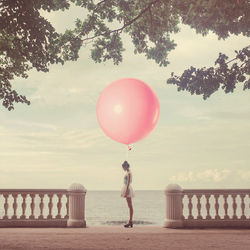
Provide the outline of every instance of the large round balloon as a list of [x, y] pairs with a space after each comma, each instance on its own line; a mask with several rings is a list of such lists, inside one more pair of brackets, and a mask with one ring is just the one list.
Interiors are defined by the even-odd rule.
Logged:
[[158, 98], [152, 89], [142, 81], [131, 78], [124, 78], [111, 83], [103, 90], [99, 97], [96, 110], [97, 114], [98, 122], [105, 134], [116, 141], [127, 145], [139, 141], [145, 137], [153, 130], [157, 123], [159, 118], [160, 108]]

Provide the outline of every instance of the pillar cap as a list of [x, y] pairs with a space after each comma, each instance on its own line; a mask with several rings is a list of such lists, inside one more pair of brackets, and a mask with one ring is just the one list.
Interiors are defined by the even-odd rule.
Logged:
[[84, 186], [78, 183], [73, 183], [73, 185], [72, 183], [68, 189], [68, 191], [73, 192], [78, 192], [76, 193], [81, 192], [85, 192], [86, 194], [87, 191]]
[[169, 193], [182, 192], [183, 190], [180, 185], [176, 184], [168, 184], [165, 190], [166, 193]]

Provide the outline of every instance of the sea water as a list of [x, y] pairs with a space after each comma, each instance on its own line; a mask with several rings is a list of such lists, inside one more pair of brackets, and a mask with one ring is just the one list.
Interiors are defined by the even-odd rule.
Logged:
[[[86, 220], [88, 225], [117, 225], [122, 224], [128, 221], [129, 217], [129, 212], [127, 204], [126, 199], [120, 196], [120, 191], [89, 191], [86, 195], [86, 207], [85, 211], [86, 215]], [[135, 224], [146, 225], [162, 225], [165, 217], [165, 196], [163, 191], [135, 191], [135, 196], [132, 200], [134, 213], [133, 219]]]

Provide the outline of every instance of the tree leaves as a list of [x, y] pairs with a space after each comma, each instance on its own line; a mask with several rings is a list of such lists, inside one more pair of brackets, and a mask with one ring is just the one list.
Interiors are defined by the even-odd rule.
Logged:
[[[1, 61], [0, 68], [0, 99], [3, 99], [2, 105], [10, 110], [14, 109], [14, 102], [20, 102], [30, 104], [30, 102], [24, 96], [20, 95], [14, 90], [12, 88], [10, 81], [14, 79], [14, 77], [28, 77], [27, 73], [31, 68], [35, 68], [39, 71], [47, 72], [49, 64], [54, 63], [62, 62], [60, 55], [60, 50], [55, 46], [58, 35], [55, 31], [54, 27], [46, 20], [41, 16], [37, 9], [45, 6], [43, 1], [27, 1], [23, 0], [17, 1], [7, 1], [5, 0], [0, 2], [0, 57]], [[49, 3], [50, 9], [57, 9], [57, 5]], [[60, 7], [65, 6], [60, 3]]]
[[233, 34], [237, 35], [242, 34], [246, 36], [250, 35], [249, 25], [250, 21], [249, 10], [249, 1], [245, 0], [235, 1], [237, 0], [229, 0], [225, 1], [211, 0], [206, 1], [202, 0], [197, 1], [197, 0], [178, 0], [173, 2], [173, 5], [180, 10], [180, 16], [183, 23], [188, 25], [196, 30], [196, 32], [205, 35], [210, 31], [214, 32], [220, 39], [224, 39]]
[[185, 70], [181, 76], [177, 76], [172, 73], [170, 78], [167, 81], [168, 84], [172, 84], [177, 85], [178, 91], [184, 90], [190, 92], [191, 94], [202, 95], [204, 100], [211, 96], [211, 95], [221, 87], [225, 93], [233, 92], [238, 82], [244, 82], [243, 86], [243, 90], [250, 89], [249, 79], [250, 71], [250, 46], [248, 46], [239, 51], [235, 51], [236, 57], [228, 62], [228, 57], [224, 54], [220, 53], [218, 58], [216, 59], [215, 64], [216, 67], [203, 68], [197, 69], [191, 66], [190, 69]]
[[[0, 5], [0, 99], [5, 107], [13, 110], [15, 101], [30, 104], [27, 99], [13, 90], [10, 82], [16, 77], [28, 77], [27, 72], [34, 67], [38, 71], [48, 72], [50, 64], [59, 63], [63, 64], [67, 61], [77, 60], [79, 56], [79, 51], [82, 46], [88, 46], [93, 60], [97, 63], [112, 60], [116, 65], [122, 62], [123, 43], [121, 37], [121, 33], [127, 33], [131, 38], [134, 45], [134, 53], [144, 54], [147, 59], [153, 60], [160, 66], [166, 67], [169, 63], [168, 54], [177, 47], [170, 34], [179, 32], [178, 24], [181, 22], [188, 25], [199, 33], [207, 35], [210, 30], [215, 33], [219, 39], [224, 39], [232, 34], [249, 36], [250, 17], [248, 0], [229, 0], [225, 1], [213, 0], [116, 0], [52, 0], [21, 0], [15, 1], [1, 0]], [[249, 89], [250, 82], [247, 78], [249, 74], [249, 49], [244, 49], [236, 54], [236, 60], [242, 64], [233, 63], [229, 68], [226, 55], [221, 54], [216, 61], [216, 67], [197, 69], [193, 67], [183, 72], [182, 77], [174, 76], [169, 79], [167, 83], [176, 84], [179, 90], [186, 90], [194, 94], [202, 94], [205, 100], [221, 86], [226, 93], [232, 92], [238, 82], [243, 82], [243, 89]], [[40, 15], [40, 10], [51, 11], [65, 10], [69, 9], [71, 4], [84, 8], [88, 14], [84, 20], [76, 19], [74, 29], [66, 31], [62, 34], [57, 33], [52, 24]]]

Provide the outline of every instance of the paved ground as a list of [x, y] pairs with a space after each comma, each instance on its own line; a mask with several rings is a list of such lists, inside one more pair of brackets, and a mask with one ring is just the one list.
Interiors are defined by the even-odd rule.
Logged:
[[194, 230], [186, 229], [168, 229], [160, 227], [150, 226], [136, 226], [133, 228], [124, 228], [120, 226], [96, 226], [83, 229], [57, 228], [0, 228], [0, 250], [6, 250], [17, 249], [24, 250], [49, 249], [53, 250], [80, 249], [91, 249], [99, 250], [103, 249], [116, 250], [126, 249], [137, 250], [175, 250], [179, 249], [192, 250], [204, 250], [208, 249], [219, 250], [250, 250], [250, 229], [243, 230], [207, 229]]

